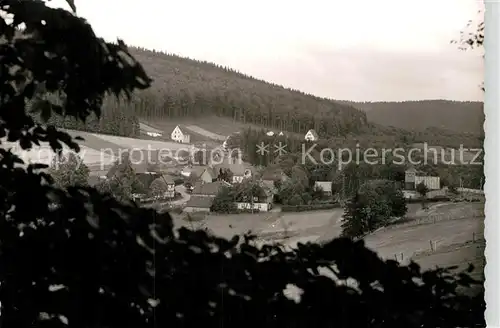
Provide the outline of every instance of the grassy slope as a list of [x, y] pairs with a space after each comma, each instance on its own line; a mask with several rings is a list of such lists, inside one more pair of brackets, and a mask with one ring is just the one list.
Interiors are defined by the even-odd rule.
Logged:
[[[459, 265], [461, 270], [471, 262], [477, 267], [473, 274], [476, 278], [485, 279], [482, 272], [484, 265], [484, 243], [480, 241], [483, 235], [484, 227], [484, 219], [459, 218], [452, 220], [415, 226], [403, 226], [388, 230], [381, 230], [366, 237], [365, 241], [369, 247], [377, 251], [382, 258], [394, 259], [396, 253], [398, 260], [403, 252], [403, 263], [407, 263], [411, 258], [427, 270], [437, 266], [444, 266]], [[286, 240], [286, 244], [292, 244], [298, 241], [326, 241], [339, 236], [341, 229], [342, 208], [333, 210], [298, 213], [284, 213], [280, 219], [271, 222], [267, 220], [268, 215], [259, 214], [231, 215], [214, 215], [203, 221], [196, 223], [196, 227], [208, 228], [218, 235], [229, 236], [236, 234], [244, 234], [250, 229], [258, 235], [264, 234], [266, 242], [272, 242], [271, 234], [283, 231], [285, 224], [290, 238]], [[439, 206], [436, 211], [456, 214], [465, 208], [471, 207], [478, 208], [485, 204], [449, 203], [444, 206]], [[422, 253], [430, 248], [429, 240], [436, 242], [437, 251], [426, 253]], [[418, 207], [410, 209], [409, 215], [415, 216]], [[478, 242], [472, 244], [473, 233]]]
[[[172, 119], [151, 123], [151, 125], [169, 133], [173, 130], [177, 124], [191, 125], [195, 125], [201, 128], [222, 136], [229, 136], [244, 129], [251, 128], [257, 130], [271, 130], [275, 132], [279, 132], [278, 129], [269, 129], [255, 124], [236, 122], [229, 118], [213, 116], [211, 116], [182, 119]], [[194, 134], [197, 138], [204, 139], [210, 139], [205, 136], [198, 135], [190, 131], [191, 137], [192, 139]], [[288, 133], [294, 135], [302, 139], [304, 135], [296, 133]], [[146, 119], [140, 119], [146, 122], [150, 122]]]

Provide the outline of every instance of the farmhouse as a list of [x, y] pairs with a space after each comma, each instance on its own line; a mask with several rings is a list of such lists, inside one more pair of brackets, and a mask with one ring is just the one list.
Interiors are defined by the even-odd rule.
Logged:
[[269, 183], [265, 183], [264, 181], [260, 181], [260, 185], [265, 193], [264, 197], [253, 197], [253, 201], [249, 202], [247, 197], [243, 201], [235, 202], [236, 208], [240, 210], [256, 210], [260, 212], [266, 212], [272, 209], [273, 200], [275, 191], [274, 185], [269, 185]]
[[209, 183], [197, 182], [193, 189], [191, 198], [186, 204], [184, 211], [187, 212], [197, 212], [201, 211], [205, 212], [209, 212], [215, 197], [223, 187], [231, 185], [224, 181], [217, 181]]
[[231, 183], [241, 183], [244, 179], [251, 178], [253, 174], [252, 170], [252, 166], [250, 164], [242, 162], [243, 163], [225, 163], [219, 164], [214, 166], [214, 170], [219, 173], [222, 168], [222, 170], [226, 169], [230, 171], [233, 175], [231, 181]]
[[207, 197], [195, 196], [191, 196], [191, 197], [186, 204], [184, 211], [189, 213], [192, 212], [209, 212], [213, 202], [213, 198]]
[[172, 177], [167, 175], [161, 175], [151, 182], [151, 184], [146, 188], [153, 190], [161, 190], [164, 192], [160, 195], [155, 195], [160, 197], [161, 198], [169, 198], [171, 199], [175, 197], [175, 183]]
[[305, 134], [305, 137], [304, 137], [306, 141], [316, 141], [320, 138], [319, 137], [315, 130], [311, 129]]
[[316, 181], [315, 183], [315, 187], [317, 188], [321, 188], [322, 191], [325, 196], [331, 196], [332, 194], [332, 182], [330, 181]]
[[164, 190], [163, 195], [155, 195], [164, 198], [173, 198], [175, 194], [175, 185], [173, 180], [170, 176], [161, 174], [158, 162], [159, 151], [153, 150], [135, 150], [129, 152], [123, 153], [121, 160], [117, 161], [109, 170], [106, 175], [106, 179], [114, 179], [119, 174], [121, 174], [123, 168], [128, 166], [134, 170], [135, 176], [140, 183], [141, 187], [133, 193], [142, 194], [149, 193], [151, 188], [160, 190]]
[[199, 180], [203, 182], [204, 183], [209, 183], [213, 182], [217, 179], [217, 175], [212, 167], [208, 167], [206, 168], [205, 168], [199, 177]]
[[230, 184], [224, 181], [217, 181], [209, 183], [197, 182], [194, 187], [192, 194], [193, 196], [208, 197], [215, 197], [223, 187], [228, 187], [231, 185]]
[[436, 176], [428, 176], [422, 173], [417, 171], [415, 168], [411, 167], [405, 171], [405, 190], [415, 190], [418, 184], [423, 183], [430, 190], [440, 190], [440, 177]]
[[177, 125], [174, 129], [171, 134], [171, 139], [174, 141], [181, 143], [190, 143], [190, 135], [186, 133], [186, 131], [187, 129], [180, 125]]

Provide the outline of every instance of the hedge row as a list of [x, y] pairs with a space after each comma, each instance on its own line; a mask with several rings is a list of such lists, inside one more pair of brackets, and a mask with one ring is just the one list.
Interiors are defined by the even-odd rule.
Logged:
[[[451, 200], [450, 197], [444, 196], [436, 196], [436, 197], [425, 199], [426, 204], [427, 203], [432, 202], [447, 202]], [[407, 203], [421, 203], [423, 199], [419, 198], [409, 198], [411, 199], [407, 199]]]
[[290, 205], [284, 205], [281, 207], [281, 211], [284, 212], [299, 212], [308, 211], [321, 210], [337, 208], [341, 208], [341, 205], [338, 203], [325, 203], [325, 204], [303, 205], [292, 206]]

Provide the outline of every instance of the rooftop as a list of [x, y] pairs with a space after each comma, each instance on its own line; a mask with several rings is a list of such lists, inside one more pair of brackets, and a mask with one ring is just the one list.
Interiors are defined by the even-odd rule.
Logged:
[[186, 207], [206, 208], [210, 208], [213, 202], [213, 198], [209, 197], [193, 196], [188, 200], [187, 204], [186, 202]]
[[251, 164], [243, 162], [239, 163], [236, 159], [236, 163], [232, 163], [227, 160], [220, 164], [215, 165], [214, 168], [217, 172], [221, 168], [229, 169], [234, 175], [244, 175], [246, 170], [250, 170], [252, 173], [252, 168]]
[[319, 136], [315, 130], [314, 129], [310, 129], [306, 134], [310, 133], [316, 138], [320, 137]]
[[195, 195], [201, 195], [216, 196], [223, 187], [231, 186], [226, 182], [224, 181], [214, 181], [216, 182], [208, 183], [203, 183], [199, 182], [195, 184], [192, 194]]

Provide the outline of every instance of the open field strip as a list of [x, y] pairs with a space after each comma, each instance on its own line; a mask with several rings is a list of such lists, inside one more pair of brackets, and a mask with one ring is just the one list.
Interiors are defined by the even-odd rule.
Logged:
[[139, 122], [139, 126], [141, 130], [148, 132], [158, 133], [162, 133], [164, 132], [160, 130], [155, 128], [148, 124], [141, 122]]
[[211, 132], [200, 127], [196, 125], [186, 125], [186, 128], [193, 132], [207, 137], [207, 138], [223, 142], [224, 141], [226, 140], [226, 136], [221, 135], [214, 133]]
[[97, 134], [91, 134], [105, 141], [110, 142], [119, 146], [125, 149], [141, 149], [145, 150], [149, 149], [158, 150], [162, 149], [166, 152], [169, 151], [174, 152], [180, 149], [189, 149], [189, 145], [172, 142], [161, 141], [153, 140], [148, 140], [132, 138], [107, 135]]
[[[6, 142], [2, 141], [2, 148], [8, 149], [11, 148], [12, 152], [20, 157], [26, 164], [35, 163], [50, 165], [56, 155], [50, 147], [48, 143], [40, 143], [40, 147], [35, 145], [29, 150], [22, 150], [17, 143]], [[111, 165], [114, 161], [114, 157], [110, 155], [82, 145], [80, 145], [80, 152], [77, 154], [85, 165], [94, 166], [98, 165], [103, 166]], [[75, 152], [65, 145], [63, 143], [63, 155]]]

